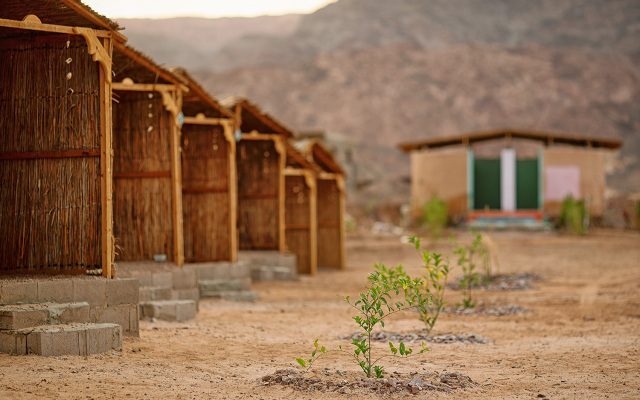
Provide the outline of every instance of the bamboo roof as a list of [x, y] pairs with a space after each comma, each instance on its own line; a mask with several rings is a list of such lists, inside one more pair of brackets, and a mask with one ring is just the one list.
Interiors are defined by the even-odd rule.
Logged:
[[318, 172], [322, 170], [318, 165], [304, 157], [289, 140], [285, 142], [287, 156], [286, 159], [286, 165], [290, 167], [308, 169], [315, 172]]
[[310, 139], [312, 140], [301, 141], [298, 145], [303, 149], [303, 153], [322, 169], [322, 170], [326, 172], [344, 175], [346, 176], [345, 172], [338, 161], [335, 158], [332, 152], [328, 149], [317, 139]]
[[232, 97], [222, 101], [222, 105], [235, 114], [242, 124], [240, 125], [242, 133], [249, 133], [253, 131], [263, 134], [279, 134], [286, 138], [292, 138], [296, 136], [293, 130], [288, 128], [280, 122], [270, 115], [264, 112], [256, 105], [245, 98], [237, 97]]
[[469, 145], [476, 142], [505, 138], [507, 139], [514, 138], [530, 139], [545, 142], [547, 145], [556, 143], [576, 146], [613, 149], [621, 148], [622, 142], [618, 140], [556, 133], [530, 131], [507, 128], [490, 131], [482, 131], [467, 133], [461, 135], [436, 138], [413, 142], [407, 142], [397, 145], [401, 150], [407, 153], [415, 150], [437, 148], [458, 145]]
[[[31, 14], [37, 16], [43, 24], [60, 25], [74, 27], [85, 27], [100, 30], [106, 30], [110, 31], [115, 39], [120, 42], [124, 42], [128, 39], [118, 31], [122, 29], [117, 23], [99, 14], [78, 0], [2, 0], [0, 3], [0, 18], [17, 21], [22, 21], [26, 16]], [[0, 36], [16, 36], [15, 30], [8, 28], [3, 28], [0, 34]], [[23, 32], [18, 35], [24, 35]]]
[[183, 95], [183, 111], [186, 116], [195, 116], [200, 113], [204, 114], [208, 118], [222, 118], [235, 119], [233, 113], [224, 108], [217, 100], [206, 92], [202, 87], [185, 69], [178, 67], [175, 67], [170, 69], [170, 71], [184, 80], [189, 88], [189, 92]]
[[114, 42], [113, 60], [114, 82], [119, 82], [126, 78], [132, 79], [134, 83], [161, 84], [172, 84], [185, 86], [185, 80], [171, 72], [170, 70], [158, 64], [148, 56], [132, 47], [122, 43]]

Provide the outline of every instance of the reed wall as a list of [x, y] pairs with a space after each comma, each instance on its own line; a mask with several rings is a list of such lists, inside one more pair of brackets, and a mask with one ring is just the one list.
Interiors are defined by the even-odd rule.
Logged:
[[303, 176], [286, 176], [285, 181], [285, 240], [287, 249], [297, 256], [298, 268], [298, 273], [303, 274], [309, 274], [314, 273], [311, 258], [311, 246], [316, 244], [311, 242], [311, 189], [307, 184]]
[[23, 40], [13, 39], [0, 41], [0, 154], [0, 274], [81, 274], [92, 268], [101, 268], [100, 127], [100, 90], [99, 65], [88, 56], [85, 42], [81, 38], [56, 35], [47, 35]]
[[229, 145], [226, 140], [222, 126], [192, 125], [183, 125], [181, 142], [182, 156], [183, 215], [185, 257], [186, 262], [227, 261], [231, 260], [230, 215], [229, 179], [230, 175]]
[[343, 195], [335, 179], [319, 179], [317, 181], [317, 198], [318, 232], [317, 241], [318, 245], [317, 260], [319, 268], [325, 268], [340, 269], [344, 268], [342, 254], [342, 227], [343, 219], [341, 207], [341, 196]]
[[237, 145], [238, 212], [238, 241], [240, 250], [279, 250], [279, 209], [278, 202], [280, 167], [280, 157], [272, 140], [241, 140]]
[[119, 103], [113, 103], [113, 122], [114, 174], [113, 186], [114, 232], [117, 248], [116, 260], [129, 261], [152, 259], [155, 254], [166, 254], [168, 260], [173, 260], [173, 223], [171, 198], [171, 165], [170, 146], [172, 115], [164, 109], [160, 95], [152, 92], [134, 92], [118, 91], [113, 94]]

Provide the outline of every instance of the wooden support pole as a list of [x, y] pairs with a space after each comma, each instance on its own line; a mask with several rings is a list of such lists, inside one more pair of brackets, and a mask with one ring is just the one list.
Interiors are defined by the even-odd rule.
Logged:
[[228, 177], [229, 225], [229, 232], [230, 258], [230, 262], [237, 262], [238, 249], [237, 224], [238, 192], [236, 158], [236, 144], [234, 132], [234, 124], [231, 120], [226, 120], [222, 123], [224, 135], [227, 143], [227, 150], [229, 174]]
[[171, 177], [172, 181], [171, 188], [172, 201], [173, 227], [174, 251], [174, 263], [181, 268], [184, 262], [183, 220], [182, 193], [182, 183], [180, 147], [180, 138], [181, 132], [178, 117], [182, 104], [182, 91], [178, 89], [171, 92], [167, 91], [160, 91], [163, 98], [163, 103], [166, 109], [171, 112], [172, 116], [170, 148], [171, 156]]
[[309, 200], [310, 225], [309, 236], [310, 271], [311, 275], [315, 275], [317, 272], [317, 248], [318, 250], [317, 239], [318, 230], [317, 223], [317, 183], [316, 178], [312, 171], [306, 169], [305, 180], [310, 189]]
[[[112, 267], [115, 258], [115, 254], [113, 234], [113, 206], [112, 183], [113, 159], [112, 136], [112, 94], [110, 74], [110, 69], [104, 68], [104, 63], [100, 63], [101, 68], [99, 68], [100, 78], [100, 123], [101, 151], [100, 155], [101, 191], [101, 247], [102, 253], [101, 258], [102, 272], [102, 276], [106, 278], [115, 278], [115, 271]], [[108, 54], [110, 63], [112, 52], [112, 46], [111, 39], [108, 37], [103, 39], [102, 46]]]
[[339, 231], [340, 239], [340, 269], [346, 269], [346, 252], [345, 248], [346, 230], [345, 218], [346, 210], [346, 204], [345, 189], [344, 178], [341, 174], [336, 177], [336, 182], [339, 193], [340, 204], [339, 219], [340, 227]]
[[286, 207], [285, 196], [285, 173], [284, 173], [286, 166], [286, 149], [283, 138], [278, 135], [273, 135], [276, 136], [273, 138], [275, 150], [279, 155], [279, 165], [278, 188], [278, 234], [278, 248], [280, 253], [284, 253], [286, 249], [285, 236], [286, 231], [285, 226], [285, 211]]

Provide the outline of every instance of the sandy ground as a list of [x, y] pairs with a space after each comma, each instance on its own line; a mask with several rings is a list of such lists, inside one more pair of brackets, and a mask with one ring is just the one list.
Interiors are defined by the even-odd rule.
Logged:
[[[640, 399], [640, 233], [625, 231], [598, 231], [581, 238], [548, 233], [498, 232], [490, 233], [499, 248], [500, 273], [535, 272], [547, 280], [535, 283], [537, 289], [524, 291], [478, 292], [478, 299], [486, 304], [516, 304], [531, 309], [526, 315], [494, 317], [443, 315], [436, 326], [433, 335], [475, 333], [493, 339], [493, 344], [432, 344], [430, 352], [404, 360], [384, 359], [383, 364], [389, 372], [459, 371], [478, 383], [477, 387], [449, 392], [420, 392], [416, 397], [444, 399], [483, 398], [548, 399]], [[358, 294], [375, 262], [391, 266], [402, 264], [410, 273], [419, 274], [419, 260], [414, 249], [400, 243], [400, 237], [353, 233], [347, 240], [348, 269], [344, 271], [321, 271], [316, 277], [303, 277], [297, 282], [266, 282], [253, 285], [262, 298], [254, 304], [204, 300], [196, 319], [186, 323], [142, 322], [140, 339], [125, 338], [123, 351], [85, 357], [0, 356], [0, 399], [52, 398], [229, 399], [333, 399], [358, 398], [363, 396], [334, 393], [302, 393], [281, 385], [261, 386], [259, 379], [277, 369], [295, 366], [295, 358], [309, 355], [316, 337], [330, 349], [349, 343], [338, 338], [353, 333], [356, 329], [350, 310], [337, 295]], [[422, 326], [413, 313], [403, 313], [387, 323], [386, 332], [421, 333]], [[358, 368], [346, 355], [335, 352], [318, 361], [316, 371], [326, 368], [357, 372]], [[451, 252], [447, 239], [426, 246], [434, 251]], [[460, 293], [451, 291], [445, 296], [451, 305], [460, 300]], [[387, 351], [387, 344], [379, 344], [379, 352]], [[457, 232], [461, 239], [469, 238], [469, 234]], [[396, 397], [412, 397], [408, 393]]]

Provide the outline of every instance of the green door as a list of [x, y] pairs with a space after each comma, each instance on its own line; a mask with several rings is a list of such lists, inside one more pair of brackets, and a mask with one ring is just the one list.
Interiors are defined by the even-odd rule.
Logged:
[[475, 159], [474, 164], [474, 209], [481, 210], [488, 208], [494, 210], [501, 210], [501, 194], [500, 159]]
[[527, 209], [538, 209], [538, 190], [539, 184], [538, 163], [538, 159], [523, 159], [516, 161], [516, 208], [520, 210]]

